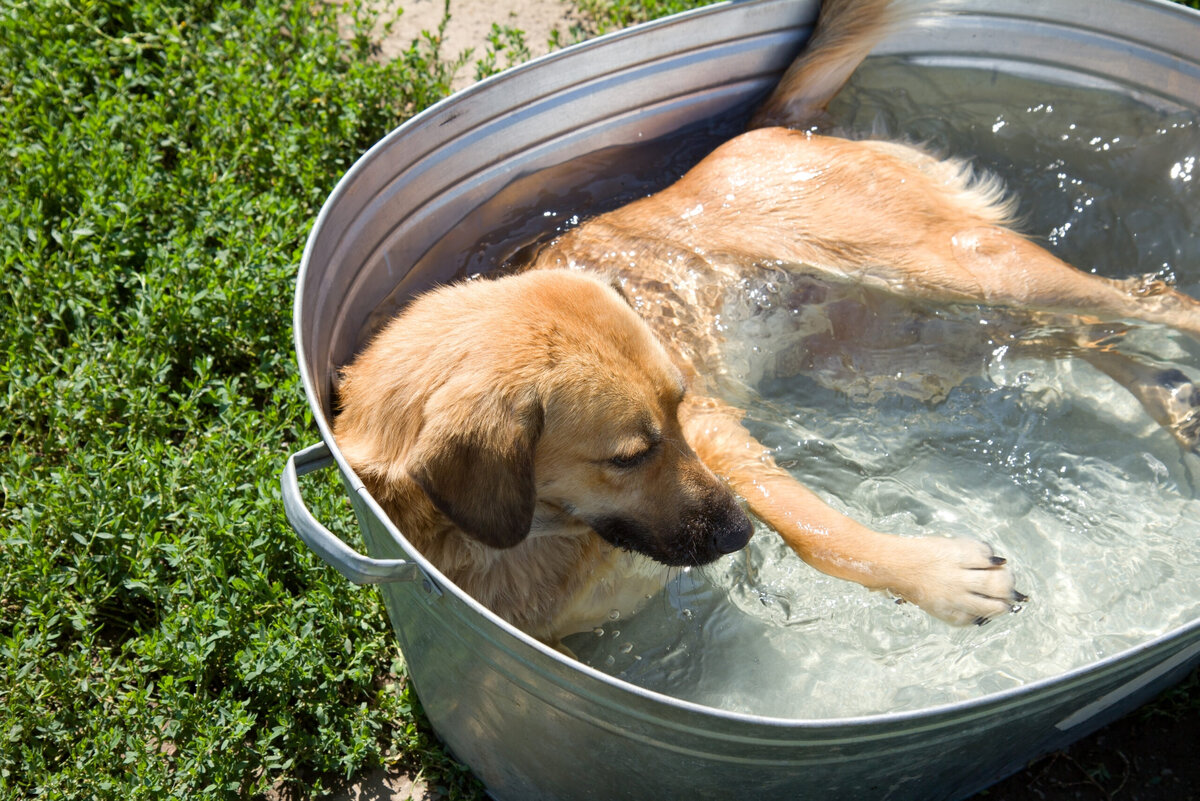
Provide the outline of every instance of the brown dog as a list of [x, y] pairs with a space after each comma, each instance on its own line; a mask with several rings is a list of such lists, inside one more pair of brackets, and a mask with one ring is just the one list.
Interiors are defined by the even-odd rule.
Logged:
[[521, 275], [466, 282], [419, 297], [344, 371], [334, 437], [359, 476], [412, 543], [465, 591], [515, 625], [548, 642], [596, 624], [613, 608], [628, 612], [661, 586], [668, 566], [702, 564], [743, 547], [752, 529], [733, 492], [810, 564], [829, 574], [895, 593], [951, 623], [982, 622], [1023, 602], [1004, 560], [978, 541], [940, 537], [901, 537], [872, 531], [830, 508], [774, 462], [741, 424], [741, 411], [717, 398], [726, 344], [718, 331], [734, 311], [727, 301], [748, 280], [794, 281], [795, 312], [812, 300], [815, 275], [826, 310], [820, 327], [805, 331], [759, 367], [760, 374], [812, 370], [852, 352], [872, 330], [839, 295], [839, 287], [866, 285], [879, 295], [929, 303], [964, 303], [995, 307], [1015, 327], [1053, 318], [1058, 335], [1026, 346], [1077, 354], [1122, 383], [1187, 447], [1197, 446], [1200, 393], [1177, 372], [1162, 373], [1090, 342], [1090, 324], [1131, 318], [1164, 324], [1200, 337], [1200, 304], [1158, 283], [1112, 281], [1076, 270], [1007, 228], [1009, 207], [995, 183], [975, 176], [962, 165], [901, 144], [831, 138], [799, 130], [820, 122], [825, 105], [879, 38], [902, 17], [884, 0], [834, 0], [825, 4], [815, 37], [756, 117], [758, 128], [723, 145], [668, 189], [586, 222], [543, 247]]

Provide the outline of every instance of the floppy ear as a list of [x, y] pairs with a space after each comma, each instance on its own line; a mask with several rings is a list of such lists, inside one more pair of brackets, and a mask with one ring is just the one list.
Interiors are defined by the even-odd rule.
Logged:
[[633, 301], [627, 293], [622, 285], [618, 280], [614, 278], [608, 282], [608, 286], [632, 309], [636, 312], [637, 308]]
[[406, 470], [441, 512], [468, 534], [487, 545], [498, 548], [511, 548], [523, 540], [531, 527], [535, 503], [534, 450], [544, 420], [540, 403], [533, 397], [516, 398], [491, 396], [481, 393], [478, 387], [464, 388], [455, 385], [466, 383], [460, 378], [444, 385], [427, 401], [423, 426], [406, 461]]

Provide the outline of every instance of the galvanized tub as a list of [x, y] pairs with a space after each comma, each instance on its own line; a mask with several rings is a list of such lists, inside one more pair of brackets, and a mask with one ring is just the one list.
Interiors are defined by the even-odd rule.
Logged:
[[[484, 234], [507, 226], [506, 209], [585, 177], [548, 169], [593, 152], [596, 175], [613, 166], [608, 148], [654, 138], [751, 101], [769, 88], [809, 33], [817, 3], [797, 0], [755, 0], [705, 9], [575, 47], [493, 78], [424, 112], [393, 132], [356, 163], [332, 193], [313, 228], [303, 258], [295, 298], [295, 342], [303, 381], [323, 441], [289, 458], [283, 477], [283, 499], [291, 525], [318, 554], [354, 582], [379, 584], [418, 694], [432, 723], [451, 751], [473, 769], [496, 799], [705, 798], [744, 792], [756, 798], [962, 798], [1129, 711], [1200, 665], [1200, 620], [1080, 670], [976, 700], [901, 714], [817, 721], [766, 718], [709, 709], [641, 689], [578, 664], [517, 631], [461, 592], [407, 543], [346, 464], [331, 434], [331, 382], [337, 368], [350, 359], [367, 331], [414, 292], [451, 278], [463, 268], [465, 248], [474, 248], [471, 263], [486, 265], [503, 247], [476, 246]], [[966, 0], [876, 51], [1115, 89], [1168, 109], [1200, 109], [1200, 15], [1164, 2], [1133, 0]], [[302, 500], [297, 476], [335, 464], [345, 482], [370, 556], [359, 555], [314, 519]], [[537, 182], [518, 180], [537, 171]]]

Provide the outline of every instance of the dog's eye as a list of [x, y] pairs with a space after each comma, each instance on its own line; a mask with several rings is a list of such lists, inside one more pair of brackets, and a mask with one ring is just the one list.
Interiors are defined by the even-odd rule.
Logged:
[[654, 449], [653, 445], [633, 454], [615, 456], [608, 460], [610, 465], [623, 469], [633, 468], [645, 462], [650, 456]]

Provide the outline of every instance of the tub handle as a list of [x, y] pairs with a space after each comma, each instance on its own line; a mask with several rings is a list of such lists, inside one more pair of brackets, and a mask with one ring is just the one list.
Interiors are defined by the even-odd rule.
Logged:
[[402, 581], [421, 581], [423, 577], [419, 567], [412, 562], [400, 559], [374, 559], [358, 553], [316, 520], [302, 499], [297, 477], [333, 465], [334, 460], [326, 444], [321, 442], [290, 455], [281, 478], [283, 503], [286, 517], [294, 530], [322, 560], [334, 568], [345, 577], [356, 584], [375, 584]]

